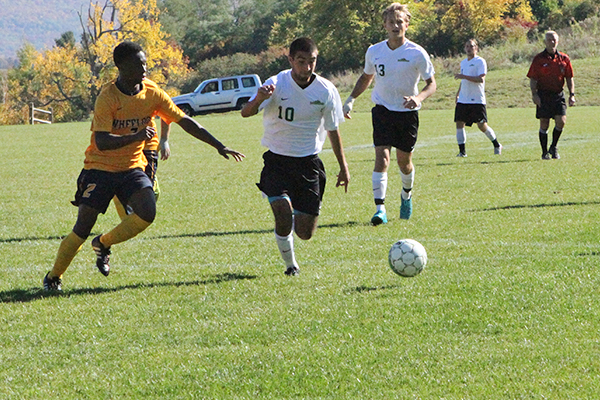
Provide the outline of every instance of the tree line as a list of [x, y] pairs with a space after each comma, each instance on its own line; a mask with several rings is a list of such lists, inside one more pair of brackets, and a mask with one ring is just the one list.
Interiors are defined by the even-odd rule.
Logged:
[[[369, 45], [386, 38], [382, 27], [381, 12], [391, 1], [372, 0], [92, 0], [86, 12], [80, 12], [81, 32], [64, 32], [51, 50], [38, 52], [30, 45], [25, 45], [17, 52], [18, 65], [0, 78], [0, 124], [27, 123], [28, 107], [32, 103], [37, 107], [52, 107], [56, 121], [76, 121], [88, 118], [101, 87], [117, 75], [112, 60], [112, 50], [119, 41], [130, 40], [140, 43], [146, 51], [148, 59], [148, 75], [172, 95], [193, 90], [198, 83], [211, 77], [245, 73], [258, 73], [263, 79], [288, 66], [285, 55], [287, 45], [298, 36], [310, 36], [318, 43], [320, 54], [319, 68], [324, 75], [362, 68], [364, 54]], [[412, 17], [407, 36], [438, 57], [460, 53], [467, 38], [476, 37], [483, 46], [506, 41], [528, 40], [548, 28], [557, 29], [598, 14], [600, 0], [407, 0]]]

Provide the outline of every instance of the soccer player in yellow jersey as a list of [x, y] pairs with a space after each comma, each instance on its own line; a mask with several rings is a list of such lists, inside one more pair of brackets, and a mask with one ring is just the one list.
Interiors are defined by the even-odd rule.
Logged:
[[168, 95], [153, 82], [146, 78], [146, 57], [142, 48], [133, 42], [123, 42], [114, 49], [113, 58], [119, 72], [118, 78], [105, 86], [96, 101], [92, 126], [91, 142], [85, 153], [84, 167], [78, 179], [74, 205], [78, 206], [78, 217], [72, 231], [61, 242], [53, 268], [43, 279], [44, 290], [62, 290], [62, 276], [90, 233], [100, 213], [105, 213], [112, 198], [116, 195], [122, 203], [131, 207], [133, 213], [127, 216], [110, 232], [96, 236], [91, 243], [97, 257], [96, 266], [103, 275], [109, 275], [109, 258], [111, 246], [132, 238], [144, 230], [153, 222], [156, 212], [156, 202], [151, 180], [144, 171], [147, 161], [143, 154], [145, 142], [156, 135], [154, 119], [156, 114], [167, 123], [175, 122], [191, 135], [215, 148], [226, 160], [231, 156], [237, 161], [241, 161], [245, 155], [226, 147], [197, 122], [187, 116], [176, 107]]

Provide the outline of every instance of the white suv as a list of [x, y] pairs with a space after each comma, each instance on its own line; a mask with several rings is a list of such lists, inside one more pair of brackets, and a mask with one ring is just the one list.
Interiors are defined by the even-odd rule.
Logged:
[[198, 114], [213, 111], [219, 111], [236, 109], [240, 109], [254, 96], [261, 85], [261, 81], [258, 75], [242, 75], [211, 79], [204, 81], [191, 93], [173, 97], [172, 99], [177, 106], [188, 115], [192, 116]]

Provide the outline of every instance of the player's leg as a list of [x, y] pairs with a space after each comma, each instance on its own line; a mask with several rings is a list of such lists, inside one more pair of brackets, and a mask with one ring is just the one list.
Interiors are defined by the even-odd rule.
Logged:
[[114, 194], [112, 187], [111, 180], [112, 174], [95, 170], [82, 170], [77, 181], [77, 190], [75, 196], [75, 200], [71, 203], [78, 207], [78, 214], [76, 222], [71, 232], [62, 240], [52, 269], [46, 276], [43, 283], [45, 289], [55, 289], [60, 290], [62, 282], [61, 281], [63, 275], [89, 235], [97, 220], [98, 214], [105, 212]]
[[372, 185], [374, 202], [377, 209], [370, 222], [374, 225], [384, 224], [388, 221], [386, 213], [385, 202], [388, 180], [388, 175], [387, 173], [390, 162], [390, 154], [396, 130], [395, 128], [396, 114], [385, 107], [377, 104], [372, 110], [373, 143], [375, 148], [375, 162], [372, 177]]
[[456, 135], [457, 143], [459, 148], [459, 152], [456, 157], [465, 157], [467, 156], [466, 151], [466, 135], [465, 122], [463, 121], [456, 121]]
[[157, 201], [160, 194], [160, 189], [157, 178], [158, 158], [158, 150], [144, 150], [143, 153], [147, 161], [147, 165], [145, 169], [145, 172], [153, 183], [153, 188]]
[[142, 171], [137, 169], [120, 174], [120, 181], [117, 190], [117, 194], [122, 201], [132, 208], [133, 213], [128, 215], [117, 226], [107, 233], [99, 235], [92, 240], [92, 246], [97, 256], [96, 265], [99, 270], [103, 275], [107, 276], [110, 270], [109, 261], [109, 257], [111, 253], [111, 246], [128, 240], [136, 236], [147, 228], [154, 220], [156, 213], [156, 200], [152, 187], [152, 183], [146, 174]]
[[47, 273], [43, 282], [45, 290], [62, 290], [62, 277], [68, 268], [74, 258], [81, 249], [83, 244], [89, 235], [97, 219], [98, 211], [82, 203], [79, 207], [77, 220], [73, 229], [61, 242], [55, 260], [52, 270]]
[[121, 202], [117, 196], [113, 196], [113, 202], [118, 215], [122, 221], [129, 213], [128, 213], [126, 208]]
[[539, 139], [542, 150], [542, 159], [550, 159], [550, 156], [548, 152], [548, 131], [550, 124], [550, 118], [539, 118], [540, 124], [539, 135]]
[[414, 185], [415, 173], [414, 165], [412, 162], [412, 152], [407, 152], [397, 149], [397, 161], [400, 171], [402, 183], [401, 200], [400, 219], [409, 219], [412, 214], [412, 189]]
[[268, 151], [263, 154], [264, 165], [261, 172], [260, 181], [257, 185], [264, 195], [267, 196], [275, 219], [275, 225], [274, 236], [281, 256], [286, 266], [286, 273], [298, 270], [298, 265], [295, 258], [293, 230], [294, 226], [294, 216], [290, 197], [289, 197], [287, 188], [293, 185], [288, 182], [290, 173], [297, 169], [294, 164], [295, 160], [291, 157], [285, 157]]
[[143, 188], [131, 195], [127, 203], [132, 207], [133, 213], [128, 215], [114, 228], [109, 232], [100, 236], [100, 242], [107, 248], [111, 246], [128, 240], [136, 236], [153, 223], [156, 213], [156, 205], [154, 193], [152, 188]]
[[560, 159], [560, 155], [558, 153], [557, 149], [557, 145], [566, 123], [566, 115], [556, 115], [554, 119], [555, 119], [555, 126], [553, 130], [552, 141], [549, 150], [550, 155], [554, 159]]
[[494, 147], [494, 152], [497, 156], [501, 154], [502, 146], [498, 141], [496, 135], [494, 131], [487, 123], [488, 122], [478, 122], [477, 125], [480, 131], [484, 133], [486, 136], [492, 143]]
[[275, 196], [269, 198], [270, 205], [275, 219], [275, 237], [279, 252], [286, 266], [286, 274], [291, 275], [296, 275], [299, 270], [298, 264], [295, 258], [293, 230], [295, 224], [293, 210], [289, 197], [285, 196]]
[[419, 119], [418, 112], [409, 112], [397, 113], [398, 123], [397, 127], [398, 131], [396, 143], [395, 141], [397, 161], [401, 176], [402, 182], [400, 217], [402, 219], [409, 219], [412, 214], [412, 190], [414, 185], [415, 175], [415, 169], [412, 160], [413, 151], [416, 144], [418, 135]]
[[375, 163], [372, 175], [372, 186], [374, 202], [376, 206], [376, 212], [371, 220], [372, 225], [377, 225], [387, 223], [385, 200], [387, 190], [388, 178], [387, 173], [390, 161], [390, 156], [391, 146], [375, 146]]

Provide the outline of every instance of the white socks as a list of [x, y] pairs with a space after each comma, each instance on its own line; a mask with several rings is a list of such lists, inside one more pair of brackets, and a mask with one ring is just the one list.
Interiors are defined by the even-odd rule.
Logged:
[[408, 200], [411, 196], [411, 192], [409, 191], [408, 193], [405, 189], [412, 189], [414, 183], [415, 173], [414, 167], [410, 174], [405, 174], [400, 171], [402, 181], [403, 189], [401, 193], [401, 195], [404, 200]]
[[388, 179], [387, 172], [372, 172], [372, 180], [373, 196], [376, 202], [377, 211], [381, 211], [385, 212], [385, 206], [383, 203], [379, 204], [378, 200], [385, 200], [387, 188]]
[[[461, 145], [466, 143], [466, 129], [464, 128], [457, 128], [456, 130], [456, 134], [457, 144]], [[496, 140], [496, 135], [494, 131], [491, 127], [488, 126], [486, 130], [486, 131], [483, 132], [490, 141], [492, 141]]]
[[276, 242], [282, 258], [284, 261], [287, 267], [294, 266], [298, 267], [295, 257], [294, 251], [293, 236], [293, 231], [287, 236], [279, 236], [276, 232], [275, 234]]
[[490, 141], [494, 141], [496, 138], [495, 132], [494, 132], [492, 128], [488, 126], [487, 130], [484, 133], [488, 138]]
[[457, 144], [461, 145], [466, 143], [466, 129], [464, 128], [457, 128], [456, 130], [456, 134]]

